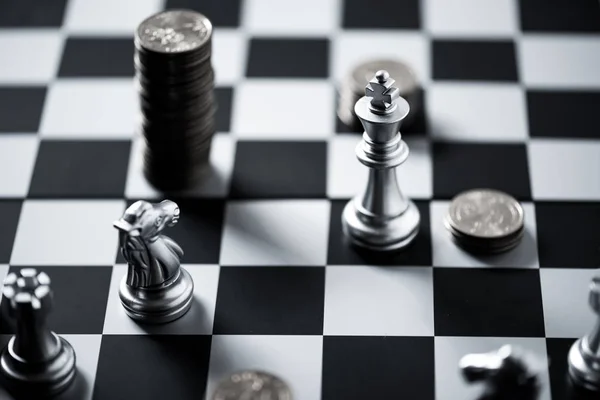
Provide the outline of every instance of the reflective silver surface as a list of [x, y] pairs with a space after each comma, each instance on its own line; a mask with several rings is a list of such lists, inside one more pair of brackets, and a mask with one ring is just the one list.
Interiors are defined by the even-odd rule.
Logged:
[[50, 286], [50, 279], [46, 273], [38, 273], [34, 268], [25, 268], [16, 273], [11, 273], [5, 278], [3, 291], [4, 299], [2, 303], [3, 310], [16, 323], [16, 332], [0, 355], [0, 371], [4, 385], [13, 393], [30, 397], [52, 395], [62, 392], [72, 383], [76, 372], [76, 355], [71, 345], [51, 331], [47, 325], [47, 318], [53, 306], [52, 292]]
[[152, 51], [168, 53], [178, 53], [188, 51], [199, 47], [207, 43], [212, 33], [212, 25], [209, 19], [203, 15], [190, 10], [169, 10], [153, 15], [142, 22], [139, 26], [137, 32], [137, 39], [144, 48]]
[[[598, 318], [592, 330], [586, 335], [575, 342], [571, 347], [568, 358], [569, 372], [574, 382], [579, 385], [593, 391], [600, 391], [600, 318]], [[600, 315], [600, 276], [596, 276], [592, 280], [590, 284], [589, 305], [596, 314]]]
[[407, 159], [409, 151], [399, 132], [400, 124], [409, 112], [408, 102], [397, 95], [397, 89], [390, 85], [389, 73], [379, 70], [377, 74], [364, 91], [368, 94], [355, 103], [355, 111], [365, 130], [362, 141], [358, 145], [356, 149], [357, 158], [361, 163], [370, 168], [368, 181], [362, 192], [347, 204], [342, 214], [342, 225], [344, 234], [356, 245], [373, 250], [384, 251], [401, 249], [409, 245], [419, 232], [420, 214], [414, 203], [403, 195], [398, 185], [395, 168]]
[[131, 318], [148, 323], [164, 323], [172, 321], [184, 315], [189, 309], [192, 302], [194, 285], [191, 276], [179, 266], [183, 251], [175, 241], [161, 233], [164, 228], [174, 226], [179, 220], [180, 210], [176, 203], [169, 200], [153, 204], [146, 201], [137, 201], [128, 208], [122, 217], [113, 224], [119, 230], [119, 240], [121, 252], [128, 264], [128, 271], [120, 286], [119, 295], [126, 312]]
[[269, 373], [261, 371], [241, 371], [233, 374], [219, 383], [212, 396], [211, 400], [293, 400], [291, 391], [287, 384], [281, 379]]
[[473, 189], [457, 195], [452, 201], [448, 213], [448, 223], [452, 229], [464, 234], [481, 238], [497, 238], [513, 234], [523, 228], [524, 222], [524, 212], [522, 207], [516, 199], [505, 193], [490, 189]]

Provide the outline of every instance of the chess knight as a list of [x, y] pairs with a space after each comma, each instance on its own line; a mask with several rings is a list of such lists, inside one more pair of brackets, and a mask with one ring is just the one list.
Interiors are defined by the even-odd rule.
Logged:
[[120, 291], [121, 301], [128, 315], [132, 318], [140, 321], [152, 323], [164, 323], [179, 318], [189, 310], [193, 295], [193, 281], [188, 272], [180, 266], [180, 261], [184, 253], [181, 247], [174, 241], [161, 233], [166, 227], [173, 227], [179, 220], [179, 207], [173, 201], [167, 200], [154, 204], [140, 200], [131, 205], [120, 219], [112, 224], [118, 229], [120, 250], [128, 264], [128, 272], [121, 282]]

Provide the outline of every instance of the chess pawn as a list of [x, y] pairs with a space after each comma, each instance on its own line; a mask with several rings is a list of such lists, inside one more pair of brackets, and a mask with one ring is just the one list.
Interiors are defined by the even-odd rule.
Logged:
[[343, 212], [342, 221], [343, 231], [353, 244], [376, 251], [384, 251], [401, 249], [409, 245], [419, 232], [420, 214], [414, 203], [403, 195], [397, 181], [396, 168], [408, 158], [409, 148], [402, 139], [399, 131], [402, 120], [409, 114], [409, 103], [399, 95], [399, 88], [393, 87], [394, 81], [386, 71], [378, 71], [365, 90], [365, 95], [355, 105], [355, 111], [365, 130], [361, 141], [356, 148], [356, 154], [359, 161], [370, 169], [368, 181], [362, 192], [348, 203]]
[[[595, 326], [589, 333], [575, 342], [572, 346], [568, 355], [569, 373], [575, 384], [593, 391], [600, 391], [600, 319], [597, 319]], [[589, 305], [596, 314], [600, 314], [600, 275], [593, 278], [590, 284]]]
[[532, 358], [526, 359], [527, 354], [509, 345], [504, 345], [498, 350], [485, 353], [466, 354], [459, 362], [459, 368], [466, 383], [485, 382], [484, 390], [477, 399], [482, 400], [533, 400], [538, 399], [540, 388], [538, 376], [541, 365]]
[[25, 268], [16, 273], [10, 273], [4, 281], [2, 309], [15, 322], [16, 332], [2, 352], [0, 358], [0, 373], [8, 392], [25, 396], [24, 398], [36, 398], [55, 395], [67, 389], [73, 381], [76, 374], [76, 356], [74, 350], [68, 341], [58, 336], [47, 327], [47, 318], [52, 308], [52, 293], [50, 287], [50, 278], [43, 272], [38, 274], [35, 269]]
[[120, 219], [113, 224], [119, 231], [119, 240], [121, 252], [128, 264], [128, 272], [121, 282], [119, 292], [122, 305], [129, 317], [141, 322], [150, 323], [167, 323], [179, 318], [189, 310], [192, 304], [194, 284], [190, 274], [180, 266], [180, 260], [183, 255], [183, 250], [176, 242], [161, 233], [164, 228], [174, 226], [178, 221], [180, 212], [177, 204], [169, 200], [165, 200], [159, 203], [153, 204], [146, 201], [137, 201], [128, 208]]

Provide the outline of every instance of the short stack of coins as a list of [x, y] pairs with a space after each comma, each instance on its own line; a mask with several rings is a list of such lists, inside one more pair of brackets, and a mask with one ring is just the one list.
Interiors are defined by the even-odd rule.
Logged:
[[355, 104], [361, 97], [365, 96], [365, 87], [378, 70], [385, 70], [393, 77], [402, 97], [409, 103], [411, 109], [407, 117], [403, 120], [401, 128], [407, 128], [415, 118], [420, 111], [419, 107], [420, 103], [420, 86], [415, 72], [405, 63], [399, 60], [387, 59], [376, 59], [362, 62], [354, 66], [350, 71], [341, 84], [339, 91], [337, 113], [339, 119], [349, 128], [354, 131], [362, 132], [363, 128], [358, 118], [355, 114], [354, 109]]
[[134, 59], [141, 114], [140, 131], [145, 140], [144, 161], [144, 176], [155, 188], [165, 191], [176, 191], [190, 189], [201, 177], [203, 171], [208, 164], [211, 145], [216, 128], [215, 123], [216, 105], [214, 91], [214, 74], [211, 62], [212, 44], [212, 25], [209, 19], [200, 13], [189, 10], [169, 10], [148, 17], [138, 26], [135, 37], [135, 54]]
[[520, 203], [513, 197], [501, 191], [490, 189], [473, 189], [459, 194], [453, 198], [444, 221], [444, 225], [457, 245], [469, 252], [482, 255], [489, 254], [497, 254], [511, 250], [519, 244], [524, 235], [524, 211]]

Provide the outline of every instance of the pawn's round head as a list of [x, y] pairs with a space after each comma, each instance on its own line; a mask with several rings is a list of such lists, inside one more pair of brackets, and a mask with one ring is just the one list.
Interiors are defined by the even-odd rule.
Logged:
[[24, 268], [19, 271], [8, 274], [4, 281], [3, 293], [4, 299], [2, 306], [8, 311], [9, 315], [13, 316], [16, 311], [20, 310], [43, 311], [50, 311], [52, 304], [52, 292], [50, 288], [50, 278], [46, 273], [42, 272], [38, 273], [36, 269], [30, 268]]

